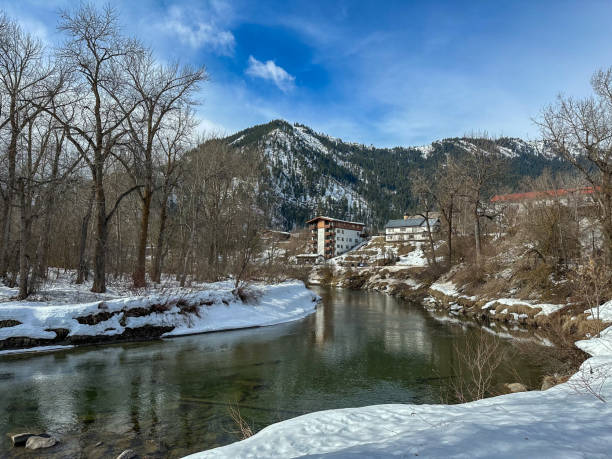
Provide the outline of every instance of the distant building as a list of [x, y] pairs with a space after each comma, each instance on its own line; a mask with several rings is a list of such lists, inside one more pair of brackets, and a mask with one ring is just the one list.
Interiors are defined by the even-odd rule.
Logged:
[[365, 225], [364, 223], [346, 221], [323, 216], [319, 216], [308, 221], [312, 236], [312, 249], [314, 254], [322, 255], [326, 260], [346, 252], [364, 241], [365, 237], [364, 231]]
[[534, 191], [501, 195], [496, 195], [491, 198], [491, 203], [496, 207], [516, 208], [520, 211], [525, 209], [529, 206], [534, 204], [547, 206], [555, 203], [559, 203], [566, 206], [587, 207], [593, 205], [593, 194], [596, 190], [591, 186], [587, 186], [589, 187], [561, 189], [541, 191]]
[[[389, 220], [385, 226], [385, 241], [390, 242], [400, 241], [423, 242], [428, 241], [428, 227], [426, 219], [421, 216], [411, 216], [405, 215], [403, 219]], [[429, 228], [433, 234], [440, 230], [440, 220], [438, 214], [431, 213], [429, 219]]]

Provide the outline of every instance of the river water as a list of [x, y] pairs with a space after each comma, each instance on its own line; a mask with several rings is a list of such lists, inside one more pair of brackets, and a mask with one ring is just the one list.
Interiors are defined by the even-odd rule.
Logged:
[[[176, 457], [236, 441], [241, 437], [230, 413], [230, 406], [238, 407], [242, 417], [256, 430], [275, 422], [317, 410], [387, 403], [440, 403], [449, 393], [449, 376], [456, 374], [460, 359], [456, 356], [481, 329], [458, 323], [436, 319], [420, 305], [408, 303], [380, 293], [317, 288], [323, 300], [315, 314], [303, 320], [271, 327], [206, 334], [151, 342], [94, 346], [40, 355], [0, 357], [0, 457], [30, 457], [23, 448], [12, 448], [6, 434], [24, 431], [48, 432], [61, 440], [59, 445], [37, 456], [42, 457], [114, 457], [128, 447], [147, 457]], [[538, 366], [514, 354], [495, 374], [496, 382], [513, 382], [519, 379], [536, 387], [543, 376]], [[501, 347], [512, 350], [512, 341], [505, 340]]]

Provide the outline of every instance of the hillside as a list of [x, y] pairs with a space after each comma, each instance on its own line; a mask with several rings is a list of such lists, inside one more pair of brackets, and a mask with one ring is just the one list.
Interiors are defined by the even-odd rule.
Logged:
[[[275, 213], [271, 215], [272, 223], [279, 228], [290, 229], [301, 224], [315, 214], [328, 214], [340, 218], [365, 221], [369, 225], [376, 227], [414, 207], [408, 176], [412, 170], [421, 169], [426, 172], [435, 170], [448, 154], [461, 156], [472, 147], [468, 138], [452, 138], [436, 141], [429, 145], [413, 147], [380, 148], [347, 142], [314, 131], [307, 126], [276, 120], [269, 123], [251, 127], [226, 138], [228, 142], [238, 147], [255, 147], [264, 152], [267, 162], [269, 191], [268, 202], [273, 198]], [[499, 138], [495, 142], [500, 152], [508, 157], [510, 165], [502, 191], [516, 191], [522, 177], [539, 175], [546, 167], [554, 171], [566, 169], [567, 165], [545, 153], [541, 152], [536, 143], [514, 138]]]

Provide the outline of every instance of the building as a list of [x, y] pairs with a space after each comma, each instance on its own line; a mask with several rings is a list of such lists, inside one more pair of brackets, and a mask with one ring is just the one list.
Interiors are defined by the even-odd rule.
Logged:
[[346, 252], [364, 241], [365, 237], [364, 231], [365, 225], [364, 223], [346, 221], [322, 216], [318, 216], [308, 221], [312, 236], [312, 250], [314, 254], [322, 255], [326, 260]]
[[519, 213], [525, 211], [529, 206], [538, 205], [549, 206], [555, 204], [559, 204], [577, 209], [581, 208], [593, 206], [593, 195], [596, 190], [592, 186], [587, 186], [589, 187], [561, 189], [541, 191], [534, 191], [501, 195], [496, 195], [491, 198], [491, 203], [498, 209], [516, 209]]
[[[405, 215], [403, 219], [389, 220], [385, 226], [385, 240], [388, 242], [402, 241], [419, 242], [424, 242], [428, 240], [428, 227], [426, 219], [421, 216], [411, 216]], [[429, 228], [433, 234], [440, 230], [440, 220], [438, 214], [431, 213], [429, 219]]]

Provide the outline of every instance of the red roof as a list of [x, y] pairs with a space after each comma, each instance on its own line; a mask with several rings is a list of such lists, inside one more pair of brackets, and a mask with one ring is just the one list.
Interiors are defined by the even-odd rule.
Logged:
[[542, 191], [533, 191], [522, 193], [517, 193], [502, 195], [496, 195], [491, 198], [491, 202], [513, 202], [529, 200], [542, 199], [550, 197], [559, 197], [571, 194], [579, 194], [583, 195], [588, 194], [592, 194], [595, 189], [591, 186], [580, 188], [561, 189]]

